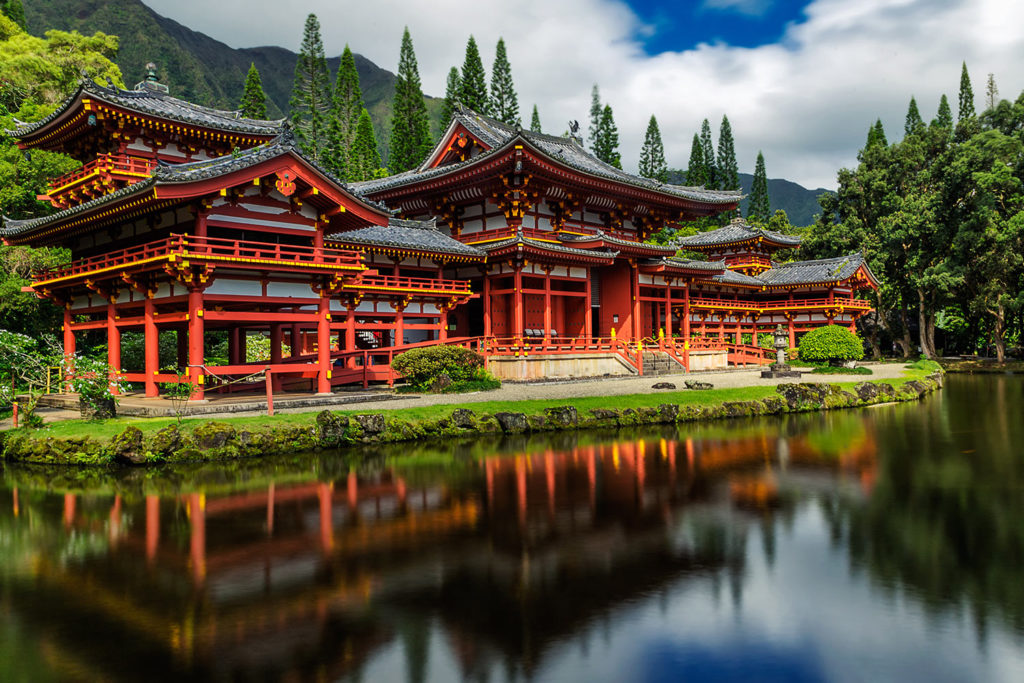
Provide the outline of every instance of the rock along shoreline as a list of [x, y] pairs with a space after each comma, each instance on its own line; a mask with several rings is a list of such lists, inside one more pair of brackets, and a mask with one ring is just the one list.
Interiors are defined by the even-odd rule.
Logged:
[[943, 375], [937, 372], [921, 380], [911, 380], [898, 384], [862, 382], [848, 391], [835, 384], [811, 383], [777, 385], [776, 395], [757, 400], [723, 402], [703, 407], [668, 403], [634, 409], [591, 409], [582, 414], [572, 405], [547, 408], [537, 415], [513, 412], [480, 413], [464, 408], [454, 409], [450, 415], [432, 419], [414, 420], [377, 413], [347, 415], [325, 410], [317, 415], [313, 424], [301, 426], [285, 425], [240, 429], [228, 423], [212, 421], [187, 431], [174, 424], [148, 435], [132, 425], [107, 442], [89, 438], [35, 438], [23, 433], [3, 433], [3, 457], [6, 462], [78, 466], [139, 466], [181, 462], [207, 462], [286, 455], [302, 451], [333, 450], [359, 444], [386, 443], [456, 437], [665, 424], [861, 407], [885, 403], [916, 401], [941, 388]]

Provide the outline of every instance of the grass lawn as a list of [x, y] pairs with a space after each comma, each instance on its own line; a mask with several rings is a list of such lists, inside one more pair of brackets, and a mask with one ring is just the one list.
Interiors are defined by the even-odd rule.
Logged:
[[[390, 418], [409, 420], [434, 419], [449, 415], [456, 409], [466, 408], [477, 413], [517, 412], [535, 415], [550, 407], [572, 405], [581, 413], [597, 408], [633, 409], [656, 406], [667, 403], [683, 406], [707, 406], [729, 401], [759, 400], [777, 393], [773, 385], [700, 391], [690, 390], [661, 393], [513, 401], [495, 401], [415, 407], [375, 412], [372, 408], [331, 411], [343, 415], [383, 412]], [[136, 426], [144, 432], [153, 432], [176, 422], [176, 418], [149, 418], [126, 417], [103, 421], [70, 420], [53, 423], [30, 433], [35, 437], [79, 438], [84, 437], [106, 440], [120, 433], [129, 425]], [[181, 423], [185, 430], [213, 421], [250, 429], [278, 426], [303, 426], [312, 425], [319, 410], [310, 412], [281, 414], [272, 416], [185, 418]], [[892, 383], [899, 384], [910, 380], [921, 379], [938, 370], [940, 365], [931, 361], [919, 361], [907, 366], [903, 379]], [[842, 388], [849, 389], [859, 382], [852, 381], [839, 384]]]

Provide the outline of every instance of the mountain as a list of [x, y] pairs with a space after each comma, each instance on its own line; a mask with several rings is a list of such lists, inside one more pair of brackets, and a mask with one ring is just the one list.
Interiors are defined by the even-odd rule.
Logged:
[[[794, 182], [783, 179], [768, 179], [767, 183], [771, 210], [773, 212], [780, 209], [784, 210], [793, 226], [807, 226], [814, 222], [816, 215], [822, 213], [817, 198], [824, 193], [831, 193], [833, 191], [822, 188], [810, 190]], [[739, 173], [741, 190], [746, 197], [741, 201], [740, 207], [744, 216], [746, 215], [753, 178], [751, 174]], [[669, 182], [685, 185], [685, 176], [683, 171], [672, 168], [669, 172]]]
[[[250, 63], [255, 63], [260, 73], [267, 98], [268, 116], [279, 119], [288, 109], [297, 54], [284, 48], [271, 46], [236, 49], [158, 14], [138, 0], [23, 0], [29, 31], [40, 36], [50, 29], [75, 30], [87, 35], [99, 31], [120, 37], [120, 47], [117, 62], [129, 87], [143, 78], [146, 62], [156, 62], [161, 81], [169, 86], [172, 95], [207, 106], [229, 109], [237, 109]], [[371, 115], [382, 155], [386, 158], [395, 75], [358, 54], [355, 58], [365, 104]], [[426, 100], [433, 134], [439, 136], [441, 99], [427, 96]], [[329, 68], [335, 73], [341, 57], [328, 59]], [[401, 36], [395, 36], [396, 57]]]

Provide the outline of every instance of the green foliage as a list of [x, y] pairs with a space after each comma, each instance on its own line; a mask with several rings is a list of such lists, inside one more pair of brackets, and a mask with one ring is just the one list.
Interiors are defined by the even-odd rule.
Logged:
[[704, 177], [704, 184], [707, 189], [719, 189], [719, 176], [716, 164], [715, 153], [709, 121], [705, 118], [702, 123], [699, 140], [701, 147], [701, 157], [703, 165]]
[[879, 118], [869, 129], [865, 149], [869, 149], [877, 146], [886, 147], [888, 144], [883, 125]]
[[597, 136], [593, 144], [594, 155], [602, 161], [621, 170], [621, 159], [618, 149], [619, 141], [618, 134], [611, 106], [605, 103], [602, 111], [597, 131]]
[[114, 390], [124, 391], [128, 388], [120, 376], [118, 370], [108, 365], [106, 361], [83, 355], [78, 354], [64, 359], [64, 368], [65, 376], [70, 377], [70, 387], [73, 392], [78, 394], [81, 402], [90, 407], [99, 415], [105, 415], [108, 405], [112, 402], [116, 404], [117, 400]]
[[331, 104], [331, 91], [328, 69], [321, 36], [319, 20], [315, 14], [309, 14], [305, 23], [303, 37], [296, 65], [291, 101], [291, 122], [301, 149], [314, 160], [318, 161], [327, 154], [330, 142], [328, 121]]
[[423, 97], [416, 59], [410, 34], [406, 27], [403, 36], [393, 103], [393, 113], [389, 154], [389, 166], [392, 171], [398, 173], [416, 167], [428, 154], [432, 146], [426, 108]]
[[530, 126], [530, 131], [537, 133], [542, 133], [542, 128], [537, 106], [535, 103], [533, 107]]
[[747, 215], [748, 219], [761, 223], [768, 222], [770, 213], [770, 201], [768, 192], [765, 162], [762, 152], [759, 150], [756, 163]]
[[808, 362], [832, 363], [863, 359], [864, 354], [863, 345], [859, 337], [845, 328], [835, 325], [828, 325], [808, 332], [799, 340], [798, 347], [800, 360]]
[[3, 0], [0, 4], [0, 11], [6, 17], [15, 23], [23, 30], [27, 30], [27, 25], [22, 0]]
[[975, 117], [975, 107], [973, 91], [968, 70], [964, 61], [962, 67], [958, 100], [958, 115], [957, 120], [958, 124], [966, 121]]
[[441, 124], [442, 128], [449, 124], [454, 114], [456, 103], [459, 102], [461, 79], [460, 72], [456, 67], [452, 67], [449, 71], [446, 83], [446, 90], [441, 112]]
[[[329, 168], [346, 180], [353, 181], [366, 179], [361, 170], [361, 162], [357, 162], [353, 159], [355, 140], [361, 113], [364, 109], [358, 74], [353, 55], [347, 44], [342, 55], [332, 98], [329, 126], [330, 144], [330, 154], [326, 160]], [[352, 166], [360, 166], [358, 170]]]
[[356, 135], [351, 152], [348, 179], [354, 181], [368, 180], [380, 176], [382, 164], [375, 137], [372, 122], [369, 114], [365, 108], [361, 112], [357, 125]]
[[598, 136], [603, 108], [600, 99], [599, 86], [595, 83], [592, 88], [591, 106], [589, 112], [589, 126], [588, 133], [590, 146], [592, 151], [596, 152], [595, 146]]
[[639, 164], [639, 172], [641, 176], [657, 180], [661, 182], [667, 182], [668, 172], [664, 151], [664, 145], [656, 117], [652, 114], [646, 131]]
[[872, 375], [873, 371], [869, 368], [861, 366], [850, 368], [839, 366], [826, 366], [818, 365], [810, 372], [813, 374], [832, 374], [855, 375]]
[[244, 89], [239, 108], [243, 116], [256, 119], [265, 119], [267, 115], [266, 98], [259, 72], [254, 63], [251, 63], [245, 81]]
[[905, 120], [905, 135], [910, 135], [918, 132], [924, 124], [917, 105], [915, 97], [911, 97]]
[[445, 345], [434, 345], [410, 350], [395, 357], [391, 364], [393, 369], [403, 375], [410, 384], [420, 390], [427, 388], [443, 374], [454, 384], [467, 381], [478, 381], [486, 378], [478, 372], [483, 369], [483, 357], [471, 350], [462, 347]]
[[462, 104], [478, 113], [487, 115], [491, 113], [490, 104], [487, 90], [486, 75], [475, 38], [471, 35], [468, 40], [465, 52], [465, 56], [460, 79], [460, 99]]
[[512, 77], [505, 44], [503, 38], [499, 38], [496, 49], [496, 55], [491, 74], [490, 101], [490, 116], [509, 125], [514, 125], [520, 121], [518, 99]]
[[699, 135], [694, 133], [688, 167], [686, 173], [686, 184], [693, 186], [704, 186], [707, 182], [707, 168], [704, 160], [703, 147]]
[[720, 131], [716, 161], [716, 170], [718, 181], [718, 189], [727, 190], [738, 190], [740, 186], [738, 174], [738, 166], [735, 152], [734, 141], [730, 123], [727, 116], [723, 115]]
[[951, 109], [947, 96], [944, 93], [941, 97], [936, 117], [929, 125], [952, 130], [953, 125], [953, 121]]

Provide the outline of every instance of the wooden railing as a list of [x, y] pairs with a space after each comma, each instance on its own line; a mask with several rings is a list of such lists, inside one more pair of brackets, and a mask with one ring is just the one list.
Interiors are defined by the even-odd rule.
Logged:
[[760, 266], [766, 268], [771, 268], [772, 264], [771, 259], [763, 256], [755, 255], [738, 255], [725, 258], [727, 268], [738, 268], [754, 266]]
[[78, 169], [50, 181], [47, 189], [50, 194], [58, 194], [80, 181], [94, 175], [101, 175], [120, 176], [126, 179], [135, 179], [148, 177], [156, 166], [156, 162], [149, 159], [125, 155], [118, 155], [98, 154], [96, 158], [86, 163]]
[[404, 291], [429, 293], [434, 292], [468, 295], [472, 293], [469, 280], [455, 280], [387, 275], [378, 275], [364, 275], [350, 287], [362, 289], [400, 290]]
[[[694, 297], [690, 299], [690, 308], [711, 308], [717, 310], [745, 310], [762, 312], [769, 311], [791, 310], [798, 308], [842, 308], [865, 309], [870, 308], [871, 304], [867, 300], [850, 298], [846, 298], [796, 299], [792, 301], [761, 302], [745, 300], [711, 299]], [[682, 304], [674, 302], [677, 307]]]

